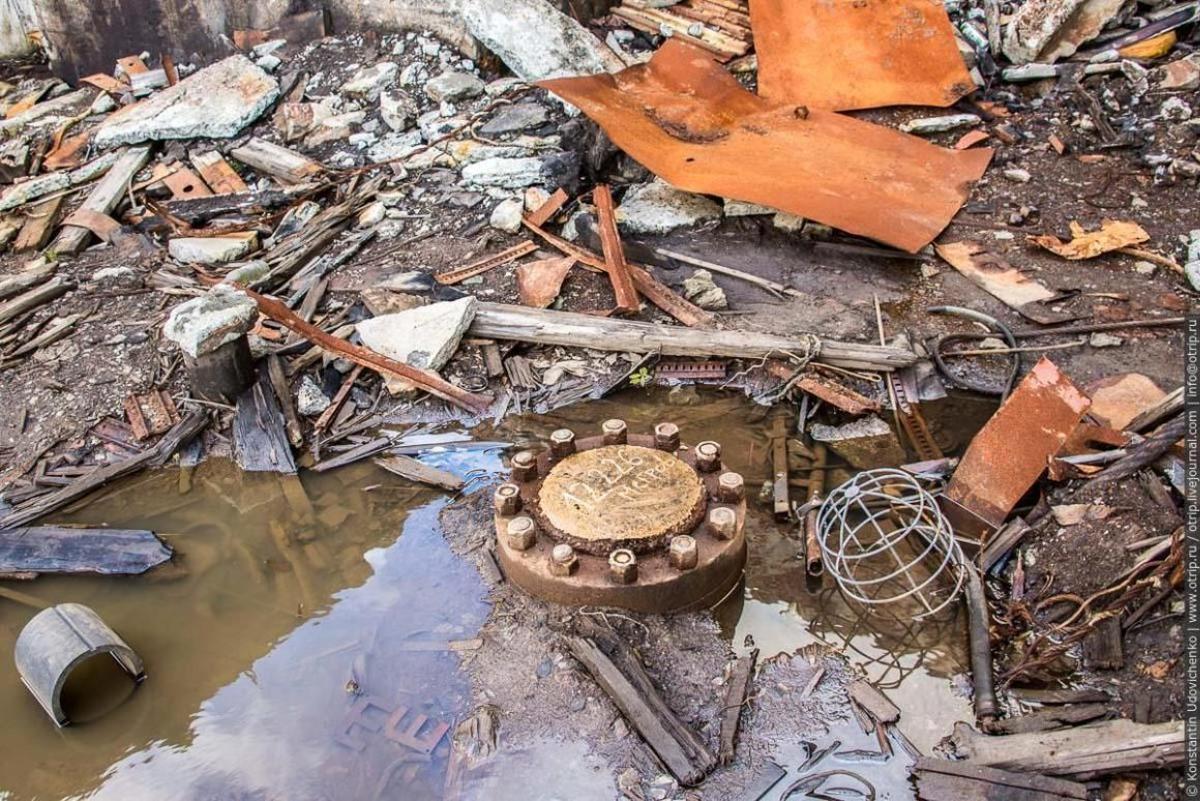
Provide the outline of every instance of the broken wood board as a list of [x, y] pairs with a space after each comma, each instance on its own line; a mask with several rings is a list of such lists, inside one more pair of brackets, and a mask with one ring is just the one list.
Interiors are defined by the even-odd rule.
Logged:
[[681, 189], [755, 203], [788, 212], [915, 253], [934, 239], [963, 205], [972, 182], [982, 176], [992, 156], [991, 149], [947, 150], [915, 137], [837, 113], [772, 103], [747, 91], [704, 51], [670, 38], [647, 63], [617, 73], [548, 80], [538, 84], [566, 100], [600, 124], [614, 144], [669, 183]]
[[323, 165], [301, 154], [258, 137], [253, 137], [244, 145], [230, 151], [230, 155], [237, 160], [286, 184], [299, 184], [323, 172]]
[[[813, 351], [816, 340], [733, 330], [713, 331], [606, 318], [577, 313], [526, 308], [522, 306], [480, 302], [468, 334], [477, 337], [579, 347], [618, 352], [657, 353], [670, 356], [717, 356], [760, 359], [772, 356], [802, 355]], [[813, 355], [817, 361], [849, 369], [890, 371], [916, 363], [916, 354], [900, 348], [820, 339]]]
[[53, 525], [0, 530], [0, 573], [39, 573], [125, 575], [137, 575], [170, 560], [173, 550], [151, 531], [97, 528], [71, 528]]
[[30, 310], [58, 297], [75, 288], [74, 282], [61, 277], [55, 277], [22, 293], [0, 305], [0, 324], [7, 322]]
[[240, 194], [248, 191], [247, 185], [218, 151], [214, 150], [205, 152], [193, 154], [190, 161], [204, 181], [211, 189], [213, 194]]
[[750, 14], [758, 63], [758, 93], [773, 103], [841, 111], [904, 105], [947, 107], [976, 88], [959, 50], [955, 30], [942, 4], [919, 0], [872, 0], [832, 3], [825, 0], [750, 0]]
[[69, 215], [64, 221], [64, 225], [74, 226], [88, 230], [102, 241], [110, 243], [121, 227], [120, 223], [108, 215], [82, 207]]
[[1123, 248], [1143, 243], [1149, 240], [1149, 234], [1140, 226], [1134, 222], [1115, 221], [1105, 219], [1097, 231], [1087, 232], [1076, 220], [1069, 223], [1072, 236], [1070, 241], [1064, 242], [1054, 235], [1046, 235], [1031, 237], [1031, 241], [1043, 248], [1065, 259], [1072, 260], [1086, 260]]
[[1090, 722], [1108, 716], [1112, 710], [1108, 704], [1070, 704], [1054, 706], [1034, 712], [1014, 717], [995, 720], [986, 727], [989, 734], [1003, 735], [1022, 734], [1064, 728]]
[[55, 272], [57, 268], [56, 264], [48, 260], [40, 259], [33, 261], [30, 266], [19, 272], [0, 278], [0, 301], [26, 291], [50, 278]]
[[198, 175], [185, 167], [180, 166], [164, 177], [162, 182], [172, 194], [172, 199], [178, 200], [212, 196], [213, 192]]
[[940, 257], [966, 278], [1028, 319], [1043, 324], [1051, 324], [1075, 319], [1077, 315], [1054, 311], [1042, 304], [1058, 294], [1014, 267], [1000, 256], [989, 251], [981, 244], [969, 241], [934, 245]]
[[922, 801], [1059, 801], [1063, 799], [1088, 799], [1086, 785], [1062, 779], [1007, 771], [960, 762], [919, 756], [912, 770], [918, 798]]
[[[813, 372], [806, 372], [794, 381], [793, 386], [847, 413], [855, 416], [878, 411], [881, 407], [879, 403], [843, 385], [829, 377]], [[794, 376], [796, 368], [784, 362], [772, 359], [768, 364], [768, 371], [776, 377], [786, 381]]]
[[29, 207], [25, 221], [11, 247], [15, 252], [34, 251], [42, 249], [50, 240], [56, 229], [65, 201], [65, 195], [58, 195], [39, 202]]
[[[109, 216], [127, 196], [132, 179], [145, 165], [149, 159], [152, 148], [147, 146], [125, 148], [104, 177], [94, 188], [80, 208]], [[92, 232], [86, 228], [65, 224], [51, 246], [55, 252], [63, 255], [80, 253], [89, 242]]]
[[743, 709], [747, 701], [757, 659], [759, 653], [758, 649], [752, 649], [749, 654], [736, 660], [733, 666], [726, 690], [720, 725], [718, 762], [723, 765], [731, 764], [735, 758], [737, 733]]
[[396, 455], [377, 458], [374, 460], [376, 465], [393, 474], [412, 481], [453, 492], [458, 492], [465, 486], [465, 482], [455, 474], [426, 465], [419, 461], [407, 456]]
[[250, 472], [269, 472], [293, 474], [297, 471], [286, 429], [285, 419], [274, 392], [266, 369], [261, 369], [257, 380], [238, 397], [236, 414], [233, 423], [234, 454], [240, 470]]
[[666, 4], [658, 0], [624, 0], [623, 4], [611, 9], [611, 13], [634, 28], [655, 36], [666, 35], [677, 38], [704, 49], [723, 62], [746, 54], [751, 43], [749, 10], [744, 1], [718, 2], [711, 0], [685, 0], [679, 3]]
[[901, 714], [899, 708], [879, 690], [865, 680], [860, 679], [853, 682], [849, 689], [849, 697], [869, 714], [872, 718], [880, 723], [887, 724], [897, 723]]

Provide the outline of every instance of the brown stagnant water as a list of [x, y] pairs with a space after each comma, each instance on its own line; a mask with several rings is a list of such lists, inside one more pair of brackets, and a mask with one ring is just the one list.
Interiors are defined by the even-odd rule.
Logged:
[[[167, 566], [140, 577], [43, 577], [29, 583], [4, 585], [47, 605], [71, 601], [91, 606], [144, 657], [149, 679], [132, 693], [109, 664], [90, 665], [68, 688], [68, 713], [82, 723], [58, 730], [20, 683], [10, 657], [0, 658], [0, 799], [224, 799], [227, 786], [260, 787], [259, 799], [438, 798], [444, 764], [413, 764], [381, 733], [355, 728], [338, 740], [351, 705], [366, 693], [450, 724], [470, 711], [469, 686], [458, 665], [487, 616], [486, 590], [474, 567], [452, 555], [438, 528], [438, 514], [453, 498], [405, 482], [365, 462], [322, 474], [302, 472], [298, 479], [240, 472], [227, 461], [208, 460], [187, 474], [173, 468], [128, 479], [57, 522], [153, 529], [173, 545], [183, 569]], [[745, 652], [749, 636], [764, 658], [819, 641], [843, 651], [898, 703], [904, 733], [926, 751], [972, 710], [952, 679], [967, 671], [963, 617], [922, 624], [849, 605], [831, 585], [809, 586], [795, 540], [752, 498], [748, 532], [751, 545], [744, 590], [714, 610], [734, 651]], [[665, 391], [628, 391], [612, 399], [572, 406], [550, 415], [512, 417], [495, 429], [478, 429], [475, 436], [521, 443], [544, 439], [559, 426], [586, 432], [607, 417], [620, 416], [636, 431], [668, 418], [680, 425], [684, 442], [722, 441], [726, 465], [743, 473], [752, 492], [770, 475], [766, 410], [735, 396], [705, 394], [697, 405], [667, 406]], [[926, 406], [934, 432], [947, 450], [959, 450], [994, 409], [987, 401], [959, 398]], [[488, 487], [504, 472], [503, 451], [495, 449], [427, 452], [420, 458], [442, 468], [491, 477], [472, 486]], [[0, 601], [0, 654], [11, 654], [17, 634], [35, 610], [6, 598]], [[612, 797], [613, 777], [601, 771], [593, 788], [562, 787], [565, 797]], [[305, 541], [301, 552], [277, 545], [290, 536]], [[387, 713], [371, 712], [369, 720], [383, 728]], [[830, 486], [849, 476], [833, 473]]]

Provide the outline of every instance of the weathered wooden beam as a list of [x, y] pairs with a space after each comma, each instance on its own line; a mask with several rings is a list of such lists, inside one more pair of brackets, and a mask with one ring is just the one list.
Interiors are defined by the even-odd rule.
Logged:
[[19, 272], [0, 279], [0, 299], [5, 299], [24, 292], [50, 278], [56, 271], [56, 265], [48, 260], [35, 260], [34, 265]]
[[0, 305], [0, 323], [4, 323], [22, 314], [62, 295], [74, 288], [75, 284], [67, 279], [56, 277], [17, 296]]
[[90, 573], [108, 575], [133, 575], [140, 574], [171, 559], [172, 549], [151, 531], [97, 528], [71, 528], [56, 526], [39, 526], [23, 528], [0, 530], [0, 573]]
[[1090, 722], [1108, 715], [1111, 710], [1110, 705], [1097, 704], [1074, 704], [1055, 706], [1020, 716], [993, 721], [987, 728], [989, 733], [1007, 735], [1053, 730]]
[[323, 172], [324, 168], [317, 162], [294, 151], [254, 136], [244, 145], [230, 151], [230, 155], [239, 161], [286, 184], [296, 184], [301, 183]]
[[234, 451], [237, 463], [242, 470], [250, 472], [273, 472], [293, 475], [297, 470], [286, 431], [285, 419], [275, 395], [266, 369], [262, 369], [257, 380], [242, 393], [237, 402], [237, 410], [233, 423]]
[[[148, 161], [152, 151], [152, 146], [147, 145], [127, 148], [120, 155], [101, 181], [94, 188], [80, 208], [109, 216], [127, 195], [132, 180]], [[62, 228], [50, 248], [59, 254], [76, 254], [83, 250], [92, 236], [92, 232], [84, 227], [69, 225]]]
[[735, 758], [737, 732], [743, 708], [746, 702], [759, 650], [754, 648], [749, 655], [739, 658], [734, 664], [726, 690], [720, 725], [720, 742], [718, 760], [721, 765], [731, 764]]
[[924, 757], [919, 757], [912, 769], [919, 797], [922, 801], [1058, 801], [1062, 799], [1087, 799], [1086, 785], [1062, 779], [1007, 771], [960, 762]]
[[416, 459], [406, 456], [397, 455], [378, 458], [374, 460], [376, 465], [393, 474], [409, 480], [453, 492], [458, 492], [465, 486], [465, 482], [459, 477], [446, 471], [426, 465]]

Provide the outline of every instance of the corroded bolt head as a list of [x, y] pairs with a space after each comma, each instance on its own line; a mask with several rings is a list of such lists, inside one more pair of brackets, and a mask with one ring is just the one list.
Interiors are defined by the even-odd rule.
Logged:
[[666, 422], [655, 426], [654, 433], [656, 449], [672, 453], [679, 449], [680, 441], [680, 434], [678, 426], [672, 423]]
[[698, 548], [695, 538], [689, 535], [677, 535], [671, 539], [669, 546], [669, 561], [672, 567], [682, 571], [696, 567], [698, 560]]
[[494, 507], [496, 512], [502, 515], [509, 516], [513, 515], [520, 511], [521, 501], [517, 485], [510, 483], [505, 483], [496, 488], [494, 495]]
[[708, 515], [708, 527], [714, 536], [722, 540], [729, 540], [734, 536], [736, 525], [736, 515], [734, 510], [724, 507], [718, 507], [711, 510]]
[[521, 451], [514, 455], [512, 459], [512, 476], [515, 481], [522, 482], [531, 481], [537, 479], [537, 460], [535, 455], [530, 451]]
[[561, 543], [554, 546], [551, 553], [550, 570], [555, 576], [570, 576], [577, 570], [579, 562], [574, 550], [569, 544]]
[[731, 472], [726, 472], [721, 474], [718, 480], [718, 492], [720, 500], [727, 503], [735, 503], [742, 500], [745, 496], [745, 490], [743, 477], [739, 473]]
[[526, 551], [536, 543], [537, 529], [533, 519], [527, 516], [518, 516], [507, 522], [506, 535], [509, 546], [518, 551]]
[[551, 449], [553, 456], [560, 459], [571, 455], [576, 452], [575, 436], [574, 432], [569, 429], [560, 429], [553, 432], [550, 437]]
[[617, 584], [631, 584], [637, 580], [637, 561], [636, 556], [630, 549], [616, 549], [609, 556], [610, 577]]
[[721, 466], [721, 446], [716, 442], [710, 441], [706, 441], [698, 444], [695, 449], [696, 461], [696, 465], [699, 470], [703, 472], [714, 472]]
[[622, 445], [627, 443], [627, 426], [625, 421], [618, 419], [610, 419], [603, 422], [602, 427], [603, 440], [606, 445]]

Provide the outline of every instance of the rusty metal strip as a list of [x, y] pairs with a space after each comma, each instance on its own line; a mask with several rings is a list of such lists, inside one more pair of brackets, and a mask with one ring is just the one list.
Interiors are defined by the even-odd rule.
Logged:
[[656, 368], [656, 378], [660, 380], [712, 380], [725, 378], [727, 371], [727, 363], [718, 361], [683, 362], [660, 362]]
[[606, 184], [599, 184], [593, 190], [593, 200], [596, 206], [599, 231], [607, 272], [614, 291], [617, 309], [626, 312], [636, 312], [640, 305], [639, 298], [627, 266], [615, 216], [615, 210], [610, 189]]
[[[809, 373], [800, 377], [795, 383], [795, 387], [841, 410], [853, 415], [859, 415], [880, 410], [880, 406], [877, 402], [827, 377]], [[773, 374], [786, 380], [790, 378], [794, 367], [778, 362], [773, 362], [771, 366]], [[778, 365], [782, 370], [774, 369]]]
[[617, 73], [542, 81], [538, 84], [571, 103], [599, 123], [616, 146], [679, 189], [763, 204], [915, 253], [932, 241], [946, 226], [966, 200], [971, 182], [981, 177], [992, 156], [991, 149], [949, 150], [888, 128], [829, 111], [773, 103], [748, 92], [702, 50], [671, 39], [648, 62]]
[[949, 106], [976, 88], [956, 44], [954, 29], [942, 4], [925, 0], [752, 0], [750, 7], [755, 46], [758, 57], [758, 91], [764, 98], [777, 103], [801, 104], [813, 109], [850, 110], [900, 105]]
[[944, 458], [944, 454], [934, 439], [925, 420], [918, 410], [919, 404], [910, 401], [900, 378], [894, 372], [887, 375], [895, 393], [897, 415], [903, 428], [914, 448], [922, 460], [930, 461]]
[[433, 277], [440, 285], [451, 285], [482, 274], [515, 260], [536, 250], [536, 244], [531, 241], [526, 241], [493, 255], [485, 258], [465, 267], [437, 274]]
[[561, 210], [568, 200], [568, 194], [560, 187], [548, 200], [536, 209], [526, 215], [527, 219], [531, 221], [535, 226], [543, 226]]

